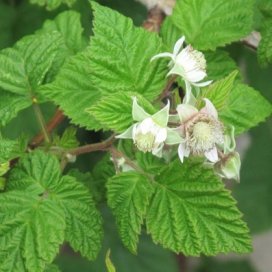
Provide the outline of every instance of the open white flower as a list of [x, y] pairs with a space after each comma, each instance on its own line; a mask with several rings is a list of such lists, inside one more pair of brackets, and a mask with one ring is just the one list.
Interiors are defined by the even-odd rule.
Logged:
[[138, 121], [130, 127], [123, 133], [115, 138], [132, 139], [134, 143], [140, 151], [147, 152], [151, 152], [155, 155], [160, 157], [162, 154], [162, 149], [165, 143], [169, 145], [181, 143], [181, 138], [179, 134], [175, 131], [167, 127], [169, 116], [169, 101], [166, 106], [158, 112], [153, 115], [148, 114], [143, 108], [138, 105], [136, 96], [133, 100], [132, 114], [133, 120]]
[[179, 129], [182, 137], [185, 138], [185, 141], [180, 143], [178, 150], [178, 152], [181, 162], [183, 162], [184, 158], [189, 156], [190, 154], [197, 155], [204, 155], [209, 161], [214, 163], [218, 161], [217, 145], [222, 145], [224, 142], [224, 131], [222, 123], [218, 119], [218, 115], [216, 110], [212, 103], [208, 99], [204, 99], [206, 104], [200, 111], [196, 108], [190, 105], [186, 104], [182, 104], [178, 105], [177, 109], [181, 124]]
[[151, 60], [152, 61], [158, 58], [167, 57], [172, 58], [168, 65], [172, 68], [167, 75], [172, 75], [172, 74], [181, 76], [185, 82], [186, 86], [186, 94], [184, 98], [184, 103], [190, 103], [191, 95], [191, 85], [199, 87], [203, 87], [208, 85], [213, 81], [200, 82], [207, 76], [206, 69], [206, 61], [204, 56], [202, 52], [196, 50], [190, 45], [189, 45], [182, 49], [183, 44], [186, 38], [183, 35], [176, 43], [173, 50], [173, 53], [166, 52], [155, 55]]

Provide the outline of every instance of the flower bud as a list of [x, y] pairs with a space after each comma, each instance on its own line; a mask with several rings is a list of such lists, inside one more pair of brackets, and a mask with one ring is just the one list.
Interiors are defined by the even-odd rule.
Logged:
[[215, 165], [215, 168], [218, 173], [221, 177], [229, 179], [233, 179], [239, 182], [240, 180], [240, 172], [241, 162], [240, 157], [238, 152], [231, 152], [233, 153], [229, 153], [228, 155]]
[[7, 173], [9, 171], [10, 167], [10, 166], [9, 162], [4, 162], [6, 163], [0, 163], [0, 177]]

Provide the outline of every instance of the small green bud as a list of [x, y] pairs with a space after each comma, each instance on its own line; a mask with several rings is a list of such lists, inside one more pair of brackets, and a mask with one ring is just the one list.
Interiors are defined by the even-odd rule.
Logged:
[[7, 173], [9, 171], [10, 167], [10, 166], [9, 162], [4, 162], [6, 163], [0, 163], [0, 177]]
[[224, 178], [231, 179], [233, 179], [239, 182], [240, 180], [240, 172], [241, 162], [240, 158], [239, 153], [235, 152], [231, 152], [233, 153], [230, 153], [224, 158], [215, 165], [215, 169], [217, 170], [219, 175]]

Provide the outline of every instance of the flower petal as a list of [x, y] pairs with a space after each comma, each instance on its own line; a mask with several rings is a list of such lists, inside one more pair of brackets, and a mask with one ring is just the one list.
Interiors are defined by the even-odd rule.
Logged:
[[181, 104], [177, 106], [177, 110], [180, 120], [182, 123], [185, 122], [193, 116], [198, 113], [198, 111], [194, 106], [187, 104]]
[[150, 117], [150, 113], [149, 115], [141, 106], [140, 107], [137, 101], [137, 97], [133, 97], [133, 99], [132, 114], [133, 120], [138, 121], [142, 121], [146, 118]]
[[165, 57], [169, 57], [170, 58], [174, 61], [175, 58], [173, 54], [172, 53], [164, 52], [165, 53], [160, 53], [152, 57], [150, 61], [152, 62], [153, 61], [156, 59]]
[[185, 36], [182, 36], [175, 44], [173, 51], [173, 55], [176, 57], [177, 56], [179, 52], [182, 47], [183, 44], [185, 40]]
[[217, 148], [215, 147], [209, 151], [204, 153], [205, 157], [210, 161], [214, 163], [218, 161], [218, 155]]
[[182, 77], [184, 77], [184, 71], [183, 67], [179, 65], [176, 63], [175, 64], [172, 69], [171, 69], [167, 75], [168, 76], [173, 74], [178, 75]]
[[166, 140], [167, 136], [167, 129], [165, 128], [160, 128], [157, 133], [156, 135], [155, 142], [155, 143], [159, 144], [164, 142]]
[[186, 104], [195, 105], [196, 103], [196, 99], [192, 92], [192, 88], [190, 83], [186, 80], [185, 79], [186, 89], [186, 93], [183, 99], [183, 103]]
[[129, 127], [126, 131], [119, 135], [115, 136], [115, 138], [120, 139], [132, 139], [133, 137], [133, 129], [135, 125], [133, 125]]
[[210, 100], [206, 98], [202, 99], [204, 100], [206, 104], [205, 107], [200, 110], [201, 113], [205, 113], [212, 116], [216, 119], [218, 119], [218, 114], [216, 109]]
[[154, 128], [156, 125], [152, 119], [151, 117], [145, 119], [140, 123], [139, 123], [137, 127], [137, 131], [143, 133], [141, 134], [145, 134], [149, 132], [154, 130]]
[[162, 157], [162, 152], [164, 144], [159, 145], [157, 148], [156, 148], [152, 150], [152, 154], [160, 158]]
[[167, 104], [167, 105], [159, 111], [153, 115], [151, 116], [152, 120], [160, 126], [162, 127], [166, 127], [168, 122], [169, 117], [169, 113], [170, 103], [168, 99]]
[[214, 81], [212, 80], [208, 81], [199, 83], [191, 83], [195, 86], [200, 87], [204, 87], [209, 85]]
[[188, 157], [190, 153], [190, 150], [186, 148], [186, 147], [185, 143], [181, 143], [178, 148], [178, 154], [181, 161], [183, 164], [184, 158], [184, 157]]
[[173, 129], [167, 128], [167, 137], [165, 141], [166, 144], [171, 145], [179, 144], [184, 141], [184, 140], [180, 135], [176, 129]]

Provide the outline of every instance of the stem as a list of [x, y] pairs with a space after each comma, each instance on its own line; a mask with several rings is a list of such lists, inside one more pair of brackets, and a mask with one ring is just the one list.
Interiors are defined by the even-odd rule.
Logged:
[[68, 150], [66, 153], [77, 156], [79, 155], [88, 153], [98, 151], [107, 151], [115, 141], [115, 134], [114, 134], [109, 137], [109, 138], [102, 142], [98, 143], [90, 144], [76, 148]]
[[167, 84], [161, 94], [156, 100], [156, 101], [160, 101], [164, 98], [168, 96], [170, 93], [171, 88], [177, 77], [177, 75], [175, 75], [171, 77], [167, 83]]
[[[51, 119], [46, 126], [46, 130], [48, 133], [52, 132], [54, 128], [58, 126], [65, 118], [61, 110], [57, 109], [57, 110], [54, 115]], [[31, 142], [30, 146], [35, 147], [39, 145], [39, 144], [43, 142], [44, 138], [45, 138], [43, 133], [41, 133], [37, 135], [31, 140]]]
[[47, 143], [50, 143], [50, 137], [46, 127], [46, 124], [41, 110], [36, 99], [37, 98], [33, 98], [33, 108], [37, 119], [41, 128], [42, 132], [44, 138]]
[[159, 32], [160, 28], [161, 25], [165, 17], [165, 15], [163, 11], [157, 6], [156, 6], [149, 10], [147, 19], [143, 22], [143, 28], [151, 32]]

